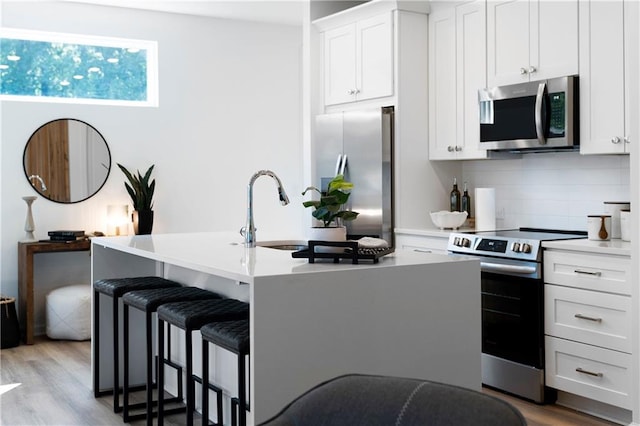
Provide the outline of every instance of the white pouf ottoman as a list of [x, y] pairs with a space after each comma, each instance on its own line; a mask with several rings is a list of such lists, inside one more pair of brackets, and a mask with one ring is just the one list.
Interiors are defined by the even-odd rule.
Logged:
[[91, 285], [72, 285], [56, 289], [50, 292], [46, 297], [46, 333], [49, 338], [54, 339], [77, 340], [87, 340], [91, 338]]

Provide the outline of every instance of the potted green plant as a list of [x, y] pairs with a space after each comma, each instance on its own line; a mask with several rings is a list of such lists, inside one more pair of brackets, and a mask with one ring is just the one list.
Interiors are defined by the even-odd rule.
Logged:
[[303, 202], [304, 208], [313, 207], [312, 216], [321, 222], [322, 226], [312, 228], [309, 240], [332, 241], [337, 241], [346, 240], [346, 229], [342, 222], [355, 220], [359, 213], [344, 208], [350, 196], [350, 192], [353, 188], [353, 183], [344, 180], [344, 176], [340, 174], [334, 177], [329, 183], [326, 193], [313, 186], [307, 187], [302, 194], [304, 196], [310, 191], [316, 192], [321, 195], [319, 200], [312, 200]]
[[134, 234], [138, 235], [151, 234], [153, 226], [153, 197], [155, 189], [155, 179], [150, 180], [154, 165], [150, 166], [143, 176], [138, 170], [135, 175], [128, 171], [125, 167], [118, 163], [117, 165], [125, 175], [129, 183], [125, 182], [125, 187], [132, 200], [134, 210], [133, 215]]

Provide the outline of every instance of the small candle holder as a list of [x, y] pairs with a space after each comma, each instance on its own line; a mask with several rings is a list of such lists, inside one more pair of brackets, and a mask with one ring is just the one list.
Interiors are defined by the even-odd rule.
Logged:
[[32, 242], [36, 241], [34, 234], [35, 227], [32, 212], [32, 204], [37, 198], [37, 196], [23, 196], [22, 199], [26, 202], [27, 206], [27, 214], [24, 227], [25, 233], [25, 237], [22, 242]]

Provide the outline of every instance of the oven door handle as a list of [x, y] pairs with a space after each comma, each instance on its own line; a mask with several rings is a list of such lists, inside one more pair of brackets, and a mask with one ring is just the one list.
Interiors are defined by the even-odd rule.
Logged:
[[486, 272], [498, 272], [516, 274], [526, 274], [526, 275], [535, 273], [537, 270], [537, 266], [523, 266], [503, 264], [501, 263], [484, 262], [480, 261], [481, 271]]

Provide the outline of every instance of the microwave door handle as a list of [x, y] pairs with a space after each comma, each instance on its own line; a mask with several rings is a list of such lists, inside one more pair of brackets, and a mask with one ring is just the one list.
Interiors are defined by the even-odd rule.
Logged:
[[546, 141], [543, 124], [543, 100], [546, 93], [546, 82], [541, 82], [538, 87], [535, 105], [535, 122], [537, 138], [541, 145], [545, 145]]

